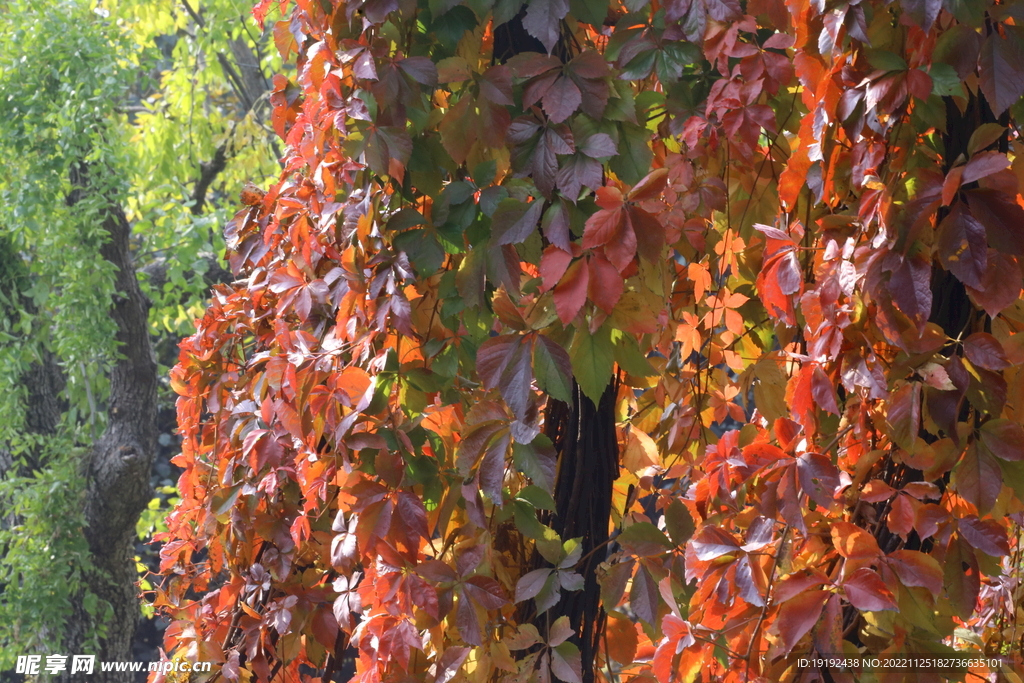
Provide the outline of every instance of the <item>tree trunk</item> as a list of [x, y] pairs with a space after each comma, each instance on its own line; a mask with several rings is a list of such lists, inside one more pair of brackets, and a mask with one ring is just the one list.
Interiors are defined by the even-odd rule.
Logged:
[[545, 417], [545, 433], [552, 441], [558, 454], [558, 464], [554, 495], [556, 509], [550, 524], [563, 540], [581, 538], [582, 557], [575, 570], [585, 578], [582, 591], [563, 593], [561, 600], [538, 621], [542, 633], [546, 633], [546, 625], [561, 616], [568, 616], [581, 652], [583, 683], [592, 683], [595, 679], [595, 662], [605, 614], [602, 608], [596, 569], [606, 559], [611, 517], [613, 485], [619, 473], [619, 457], [615, 426], [615, 403], [619, 383], [611, 381], [596, 406], [574, 381], [573, 405], [550, 399]]
[[[102, 257], [117, 268], [114, 296], [110, 313], [117, 326], [118, 357], [111, 368], [107, 427], [92, 449], [84, 465], [87, 481], [84, 534], [89, 544], [95, 569], [88, 582], [92, 591], [113, 609], [96, 661], [127, 661], [132, 659], [132, 642], [140, 615], [137, 596], [134, 554], [135, 527], [141, 513], [152, 496], [149, 475], [156, 444], [156, 402], [157, 370], [148, 335], [148, 303], [138, 284], [129, 248], [130, 227], [121, 208], [113, 204], [108, 209], [103, 226], [109, 236], [101, 251]], [[89, 625], [99, 621], [86, 612], [80, 596], [73, 608], [66, 635], [66, 654], [94, 654], [84, 650]], [[100, 672], [98, 665], [92, 680], [102, 683], [126, 683], [134, 678], [131, 672]], [[71, 178], [76, 188], [88, 193], [87, 171], [82, 169]]]

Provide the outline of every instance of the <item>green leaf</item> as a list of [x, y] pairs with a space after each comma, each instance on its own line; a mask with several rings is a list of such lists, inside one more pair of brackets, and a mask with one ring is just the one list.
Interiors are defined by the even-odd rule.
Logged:
[[953, 66], [945, 63], [933, 63], [928, 72], [932, 79], [933, 93], [941, 97], [950, 96], [964, 96], [964, 91], [962, 82]]
[[628, 123], [621, 123], [621, 136], [618, 146], [620, 153], [610, 161], [610, 167], [620, 179], [629, 184], [636, 184], [649, 173], [653, 154], [648, 145], [650, 134], [645, 128]]
[[908, 68], [907, 62], [900, 56], [892, 52], [885, 50], [869, 50], [866, 55], [869, 62], [875, 69], [888, 72], [895, 71], [906, 71]]
[[400, 250], [406, 252], [413, 266], [422, 278], [438, 271], [445, 258], [445, 252], [439, 243], [432, 229], [415, 229], [397, 235], [394, 239], [394, 245]]
[[555, 475], [556, 457], [553, 446], [548, 438], [543, 435], [538, 435], [531, 444], [513, 443], [513, 462], [518, 471], [530, 478], [533, 483], [549, 494], [553, 492]]
[[233, 486], [219, 489], [213, 495], [210, 508], [217, 520], [222, 523], [227, 522], [231, 511], [236, 501], [241, 490], [241, 485]]
[[614, 351], [614, 358], [616, 363], [629, 374], [635, 377], [650, 377], [658, 374], [649, 361], [640, 350], [634, 337], [619, 330], [614, 330], [612, 336], [615, 342]]
[[570, 12], [575, 19], [588, 23], [594, 26], [601, 27], [605, 19], [608, 15], [608, 2], [605, 0], [570, 0]]
[[695, 530], [695, 525], [691, 516], [685, 505], [677, 498], [672, 500], [665, 512], [665, 519], [666, 527], [674, 543], [680, 546], [687, 542], [692, 536]]
[[534, 371], [539, 388], [554, 398], [565, 403], [572, 403], [572, 366], [568, 355], [562, 347], [549, 338], [543, 335], [538, 335], [533, 351]]
[[574, 375], [583, 393], [597, 405], [611, 378], [614, 359], [614, 349], [611, 339], [610, 328], [605, 324], [595, 334], [589, 334], [584, 330], [577, 330], [570, 353]]
[[550, 493], [535, 485], [526, 486], [516, 494], [516, 499], [526, 501], [536, 509], [555, 510], [555, 501]]
[[447, 50], [454, 51], [460, 39], [477, 26], [478, 21], [472, 10], [462, 5], [458, 5], [452, 8], [441, 16], [434, 19], [429, 29], [435, 34], [438, 42]]
[[637, 522], [624, 529], [616, 539], [618, 543], [631, 553], [641, 557], [659, 555], [673, 547], [672, 543], [659, 528], [648, 522]]

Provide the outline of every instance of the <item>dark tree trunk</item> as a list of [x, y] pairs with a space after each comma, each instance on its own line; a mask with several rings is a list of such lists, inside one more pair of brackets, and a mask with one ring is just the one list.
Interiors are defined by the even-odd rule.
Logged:
[[556, 509], [550, 524], [563, 540], [581, 537], [582, 557], [575, 570], [584, 577], [584, 588], [577, 592], [564, 592], [560, 601], [544, 617], [545, 624], [567, 615], [577, 635], [574, 639], [580, 646], [584, 683], [593, 683], [595, 676], [594, 666], [605, 616], [600, 604], [600, 591], [596, 571], [607, 555], [613, 484], [619, 473], [619, 459], [614, 410], [618, 382], [608, 384], [597, 406], [574, 384], [574, 400], [572, 406], [550, 398], [545, 418], [545, 433], [552, 441], [558, 454], [558, 466], [554, 493]]
[[[84, 534], [88, 542], [96, 572], [88, 578], [92, 592], [111, 606], [113, 613], [106, 623], [107, 633], [97, 654], [97, 661], [127, 661], [132, 659], [132, 642], [140, 615], [137, 593], [134, 554], [135, 527], [141, 513], [152, 496], [149, 477], [156, 441], [156, 403], [157, 367], [152, 354], [148, 332], [148, 304], [139, 287], [130, 252], [130, 227], [121, 208], [113, 204], [108, 207], [103, 224], [108, 237], [101, 250], [102, 257], [118, 269], [110, 314], [117, 327], [118, 356], [111, 368], [107, 428], [94, 445], [83, 466], [87, 481]], [[91, 620], [80, 599], [74, 604], [65, 640], [67, 654], [90, 654], [83, 646]], [[79, 168], [71, 179], [76, 191], [68, 200], [72, 203], [90, 190], [87, 169]], [[101, 672], [97, 670], [91, 679], [103, 683], [127, 683], [134, 678], [131, 672]]]

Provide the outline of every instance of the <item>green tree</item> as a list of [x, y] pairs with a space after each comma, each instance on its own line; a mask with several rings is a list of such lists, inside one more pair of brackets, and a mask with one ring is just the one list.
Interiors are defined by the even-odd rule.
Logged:
[[267, 87], [261, 73], [272, 66], [258, 34], [220, 28], [247, 10], [228, 2], [176, 8], [153, 2], [94, 3], [57, 0], [39, 3], [6, 2], [0, 38], [0, 148], [7, 172], [0, 182], [0, 376], [0, 587], [0, 671], [13, 669], [17, 655], [35, 653], [96, 653], [101, 660], [128, 660], [139, 614], [135, 546], [138, 515], [152, 499], [150, 480], [158, 433], [161, 367], [174, 360], [174, 338], [190, 328], [192, 316], [211, 282], [225, 276], [216, 256], [224, 243], [212, 226], [225, 220], [224, 207], [246, 180], [259, 180], [274, 167], [272, 145], [262, 131]]

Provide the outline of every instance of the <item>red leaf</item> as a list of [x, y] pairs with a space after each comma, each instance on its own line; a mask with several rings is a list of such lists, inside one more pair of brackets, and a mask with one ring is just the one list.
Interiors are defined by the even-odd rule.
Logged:
[[889, 283], [889, 289], [894, 301], [901, 311], [915, 322], [919, 332], [923, 331], [925, 325], [931, 312], [932, 302], [931, 276], [932, 266], [930, 257], [922, 252], [906, 257], [892, 273]]
[[564, 251], [553, 244], [547, 247], [542, 254], [540, 266], [539, 266], [544, 290], [549, 290], [556, 286], [561, 279], [572, 260], [572, 256], [568, 251]]
[[882, 579], [872, 568], [862, 567], [845, 579], [843, 587], [850, 604], [859, 610], [866, 611], [898, 610], [894, 597]]
[[585, 226], [582, 246], [586, 249], [592, 249], [606, 244], [615, 239], [622, 229], [625, 218], [625, 212], [619, 207], [601, 209], [587, 219]]
[[501, 377], [515, 349], [520, 343], [519, 335], [504, 335], [487, 339], [479, 348], [477, 352], [477, 371], [485, 387], [489, 389], [497, 388]]
[[831, 534], [835, 547], [842, 556], [849, 559], [874, 559], [880, 555], [880, 550], [876, 540], [871, 534], [850, 522], [834, 522], [832, 525]]
[[[506, 457], [511, 438], [510, 430], [502, 429], [496, 435], [493, 440], [489, 443], [480, 463], [479, 474], [480, 490], [492, 501], [500, 505], [502, 501], [502, 490], [506, 465]], [[528, 359], [530, 355], [524, 354]]]
[[961, 536], [973, 547], [993, 557], [1001, 557], [1009, 554], [1009, 546], [1006, 531], [1002, 524], [992, 519], [981, 520], [972, 515], [959, 520], [958, 526]]
[[526, 342], [526, 337], [519, 337], [520, 342], [513, 351], [511, 357], [501, 375], [498, 385], [499, 391], [516, 418], [520, 420], [525, 420], [530, 403], [532, 389], [533, 375], [531, 359], [531, 352], [532, 344]]
[[627, 195], [628, 200], [636, 202], [658, 198], [667, 186], [668, 180], [668, 168], [661, 168], [652, 171], [635, 185]]
[[773, 602], [781, 604], [813, 587], [819, 586], [829, 583], [828, 577], [818, 570], [812, 569], [805, 569], [788, 576], [776, 585], [772, 593]]
[[508, 601], [500, 584], [493, 578], [481, 576], [472, 576], [463, 585], [466, 592], [473, 601], [486, 609], [492, 610], [502, 608]]
[[840, 475], [839, 470], [828, 457], [821, 454], [811, 453], [804, 453], [796, 460], [801, 487], [804, 493], [819, 506], [827, 509], [833, 505], [835, 492], [840, 486]]
[[777, 618], [771, 628], [781, 636], [783, 654], [788, 654], [793, 648], [817, 623], [825, 603], [831, 595], [830, 591], [822, 590], [813, 590], [800, 593], [782, 604], [779, 610]]
[[941, 567], [933, 557], [918, 551], [899, 549], [888, 556], [888, 562], [895, 572], [903, 585], [910, 587], [925, 587], [937, 597], [943, 588], [943, 572]]
[[615, 187], [609, 186], [605, 186], [596, 190], [596, 197], [595, 202], [601, 209], [612, 210], [620, 208], [624, 202], [623, 194]]
[[886, 420], [890, 427], [889, 433], [895, 443], [907, 450], [911, 450], [917, 438], [920, 427], [921, 415], [921, 395], [919, 382], [911, 382], [904, 385], [892, 393], [889, 400], [886, 415]]
[[889, 529], [905, 540], [913, 529], [916, 516], [916, 507], [921, 504], [909, 496], [900, 494], [894, 498], [887, 516], [887, 525]]
[[951, 204], [955, 197], [962, 183], [961, 181], [964, 170], [964, 166], [956, 166], [949, 171], [944, 180], [941, 197], [942, 206], [947, 206]]
[[1009, 160], [1005, 154], [995, 151], [988, 151], [978, 153], [971, 157], [964, 169], [961, 179], [961, 184], [966, 184], [980, 179], [1008, 168], [1010, 164]]
[[582, 154], [577, 154], [567, 159], [556, 175], [556, 184], [566, 198], [573, 202], [577, 201], [583, 186], [593, 189], [601, 187], [602, 177], [602, 167], [599, 162]]
[[514, 75], [520, 78], [532, 78], [548, 71], [562, 67], [561, 61], [556, 57], [535, 52], [522, 52], [508, 60], [507, 65]]
[[975, 366], [994, 371], [999, 371], [1010, 366], [1001, 343], [993, 335], [982, 332], [978, 332], [969, 336], [964, 342], [964, 352], [970, 362]]
[[568, 267], [564, 276], [554, 290], [554, 299], [556, 311], [563, 324], [569, 325], [579, 312], [586, 300], [589, 281], [589, 270], [586, 266], [586, 262], [582, 259], [578, 259]]
[[985, 514], [992, 508], [1000, 492], [1002, 484], [1002, 473], [997, 463], [987, 452], [980, 449], [974, 442], [967, 450], [960, 461], [953, 469], [953, 481], [956, 492], [976, 507], [980, 514]]
[[448, 647], [437, 661], [437, 672], [432, 683], [448, 683], [458, 672], [471, 650], [470, 647]]
[[[396, 512], [392, 520], [393, 527], [398, 527], [403, 530], [402, 534], [413, 544], [417, 538], [429, 539], [429, 534], [426, 511], [422, 500], [418, 495], [407, 492], [399, 492], [396, 497]], [[413, 545], [408, 548], [414, 550], [419, 549]]]
[[608, 75], [609, 71], [609, 67], [603, 56], [598, 52], [588, 48], [579, 54], [569, 63], [568, 68], [573, 74], [582, 78], [591, 79], [601, 79]]
[[613, 265], [600, 254], [595, 254], [588, 260], [590, 271], [588, 289], [588, 297], [601, 309], [610, 315], [621, 297], [624, 289], [624, 281]]
[[471, 600], [467, 598], [464, 598], [459, 600], [456, 612], [455, 624], [463, 641], [468, 645], [477, 646], [482, 645], [482, 634], [475, 608]]
[[665, 230], [660, 220], [649, 213], [637, 207], [632, 207], [627, 211], [636, 239], [639, 253], [650, 263], [656, 263], [661, 259], [662, 251], [665, 245]]
[[979, 57], [979, 85], [997, 118], [1024, 94], [1024, 45], [1021, 40], [1018, 27], [1000, 25], [1005, 37], [998, 31], [993, 31], [984, 39]]
[[814, 400], [821, 409], [836, 415], [840, 413], [836, 398], [835, 389], [828, 377], [820, 366], [815, 365], [811, 379], [811, 392]]
[[658, 607], [660, 599], [657, 584], [644, 564], [640, 563], [633, 578], [632, 585], [629, 595], [631, 608], [638, 618], [642, 621], [653, 625], [658, 612]]
[[1007, 461], [1019, 461], [1024, 460], [1024, 427], [1017, 423], [1004, 419], [988, 420], [981, 428], [980, 433], [981, 442], [988, 450], [1001, 459]]
[[724, 555], [738, 551], [740, 546], [731, 534], [724, 530], [714, 526], [704, 526], [689, 543], [699, 561], [709, 561]]
[[910, 93], [918, 99], [923, 101], [928, 99], [931, 93], [933, 84], [930, 76], [920, 69], [915, 69], [908, 70], [907, 77], [907, 87]]
[[986, 227], [988, 243], [998, 251], [1024, 257], [1024, 209], [1017, 204], [1014, 197], [1002, 191], [984, 188], [969, 190], [966, 194], [971, 213]]
[[[1021, 294], [1022, 284], [1022, 277], [1016, 260], [1011, 256], [1000, 253], [990, 248], [988, 255], [989, 264], [983, 277], [981, 290], [968, 287], [969, 295], [974, 302], [986, 311], [989, 316], [993, 318], [1017, 301]], [[991, 243], [992, 231], [989, 229], [989, 238]], [[1024, 220], [1024, 213], [1020, 219]]]
[[397, 66], [411, 78], [419, 84], [430, 86], [436, 86], [438, 82], [438, 74], [436, 66], [432, 60], [428, 57], [422, 56], [404, 58], [396, 62]]
[[546, 210], [542, 219], [542, 230], [544, 235], [552, 245], [566, 252], [571, 252], [569, 225], [570, 221], [568, 205], [568, 201], [563, 199], [554, 203]]
[[922, 540], [933, 536], [939, 529], [940, 525], [944, 524], [950, 517], [949, 513], [943, 508], [936, 504], [926, 504], [917, 509], [915, 523], [915, 529]]
[[614, 140], [608, 135], [604, 133], [598, 133], [589, 137], [585, 143], [579, 147], [579, 151], [593, 158], [604, 158], [613, 156], [617, 154], [617, 149]]
[[610, 242], [604, 246], [604, 251], [609, 261], [613, 263], [620, 273], [624, 273], [632, 263], [637, 251], [637, 240], [635, 232], [627, 212], [626, 220], [622, 221], [620, 230]]
[[575, 112], [581, 103], [582, 97], [579, 89], [571, 79], [565, 76], [561, 76], [547, 89], [542, 99], [542, 105], [550, 120], [555, 123], [562, 122]]
[[937, 229], [938, 235], [937, 243], [939, 256], [944, 266], [966, 285], [980, 289], [987, 264], [987, 247], [984, 227], [965, 209], [962, 202], [958, 202]]
[[561, 34], [561, 22], [569, 10], [569, 0], [533, 0], [529, 4], [525, 17], [522, 21], [522, 25], [530, 35], [540, 40], [549, 54], [551, 53], [558, 41]]
[[[481, 95], [495, 104], [502, 106], [514, 106], [512, 91], [512, 74], [508, 65], [495, 65], [486, 70], [479, 82]], [[526, 56], [531, 53], [521, 53]]]

